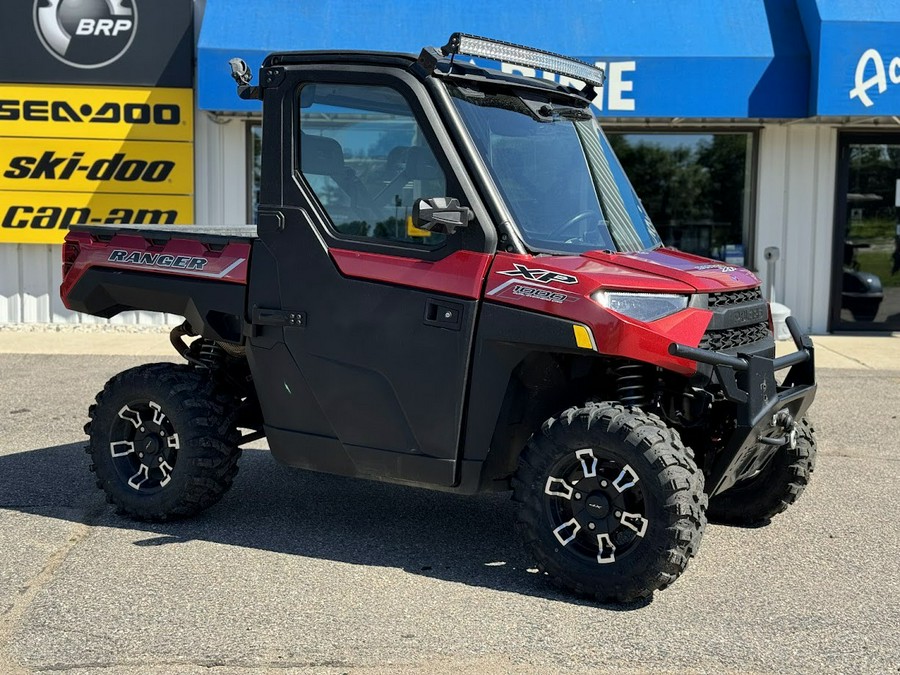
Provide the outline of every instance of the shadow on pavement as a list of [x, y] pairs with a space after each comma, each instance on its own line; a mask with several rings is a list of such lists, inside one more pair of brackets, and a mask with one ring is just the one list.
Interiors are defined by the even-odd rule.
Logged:
[[[464, 496], [290, 469], [276, 463], [266, 450], [245, 450], [234, 486], [219, 504], [191, 519], [159, 524], [134, 521], [117, 515], [111, 505], [103, 509], [104, 495], [95, 485], [82, 444], [70, 444], [0, 456], [0, 507], [74, 522], [145, 532], [147, 537], [134, 542], [135, 546], [167, 546], [197, 540], [354, 564], [402, 569], [412, 574], [570, 603], [599, 606], [554, 588], [550, 580], [537, 572], [514, 531], [515, 509], [507, 493]], [[631, 611], [647, 606], [648, 601], [626, 605], [598, 605], [611, 610]]]

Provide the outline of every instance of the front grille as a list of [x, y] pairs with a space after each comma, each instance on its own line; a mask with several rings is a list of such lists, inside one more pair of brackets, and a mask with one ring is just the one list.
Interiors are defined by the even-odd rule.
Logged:
[[749, 345], [764, 339], [769, 336], [769, 329], [767, 321], [740, 327], [718, 330], [710, 330], [705, 333], [700, 343], [699, 348], [719, 351]]
[[756, 288], [712, 293], [707, 295], [707, 307], [713, 314], [699, 347], [717, 351], [745, 348], [770, 338], [767, 307], [760, 288]]
[[709, 309], [715, 309], [754, 301], [762, 299], [762, 294], [760, 288], [755, 288], [736, 291], [731, 291], [716, 293], [712, 293], [708, 295], [708, 305]]

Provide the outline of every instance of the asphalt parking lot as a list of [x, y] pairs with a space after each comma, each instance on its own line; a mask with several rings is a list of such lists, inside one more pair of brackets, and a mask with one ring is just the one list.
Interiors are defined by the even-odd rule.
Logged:
[[899, 673], [900, 664], [900, 371], [849, 365], [820, 369], [820, 393], [812, 412], [820, 443], [819, 461], [810, 488], [795, 507], [759, 530], [709, 526], [698, 556], [675, 585], [646, 604], [622, 607], [596, 605], [559, 592], [533, 570], [513, 531], [513, 508], [506, 495], [463, 497], [302, 472], [278, 466], [264, 450], [246, 451], [234, 488], [221, 503], [193, 520], [162, 525], [139, 524], [116, 516], [93, 485], [82, 449], [85, 411], [95, 392], [117, 371], [160, 357], [5, 354], [0, 362], [0, 673], [63, 671], [75, 673], [307, 673], [786, 672]]

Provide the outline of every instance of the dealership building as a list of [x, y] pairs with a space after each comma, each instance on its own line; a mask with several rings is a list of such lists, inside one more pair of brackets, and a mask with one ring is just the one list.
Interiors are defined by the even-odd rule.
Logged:
[[[256, 71], [268, 51], [353, 49], [417, 53], [425, 45], [441, 46], [457, 30], [550, 50], [602, 66], [608, 78], [594, 101], [595, 110], [665, 244], [753, 269], [810, 332], [900, 330], [900, 4], [893, 0], [692, 0], [619, 0], [489, 3], [335, 0], [319, 3], [271, 0], [238, 3], [221, 0], [85, 0], [75, 3], [34, 1], [5, 5], [0, 38], [12, 50], [0, 79], [0, 323], [95, 323], [103, 320], [68, 312], [59, 299], [61, 245], [67, 225], [76, 222], [164, 222], [232, 225], [254, 220], [262, 129], [260, 103], [237, 98], [227, 60], [240, 56]], [[130, 312], [110, 320], [115, 323], [175, 323], [178, 317]], [[556, 75], [503, 64], [505, 70], [553, 80]]]

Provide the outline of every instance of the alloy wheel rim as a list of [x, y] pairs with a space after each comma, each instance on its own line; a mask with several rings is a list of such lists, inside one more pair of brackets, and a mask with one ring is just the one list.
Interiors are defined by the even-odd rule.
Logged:
[[562, 549], [568, 554], [599, 565], [611, 564], [630, 554], [640, 546], [650, 524], [646, 514], [646, 502], [639, 476], [630, 465], [593, 448], [585, 448], [568, 453], [556, 462], [549, 473], [543, 492], [547, 526]]
[[109, 449], [116, 472], [121, 480], [137, 493], [148, 494], [162, 490], [171, 480], [177, 461], [180, 448], [180, 438], [172, 422], [157, 402], [146, 399], [129, 402], [119, 410], [109, 432]]

